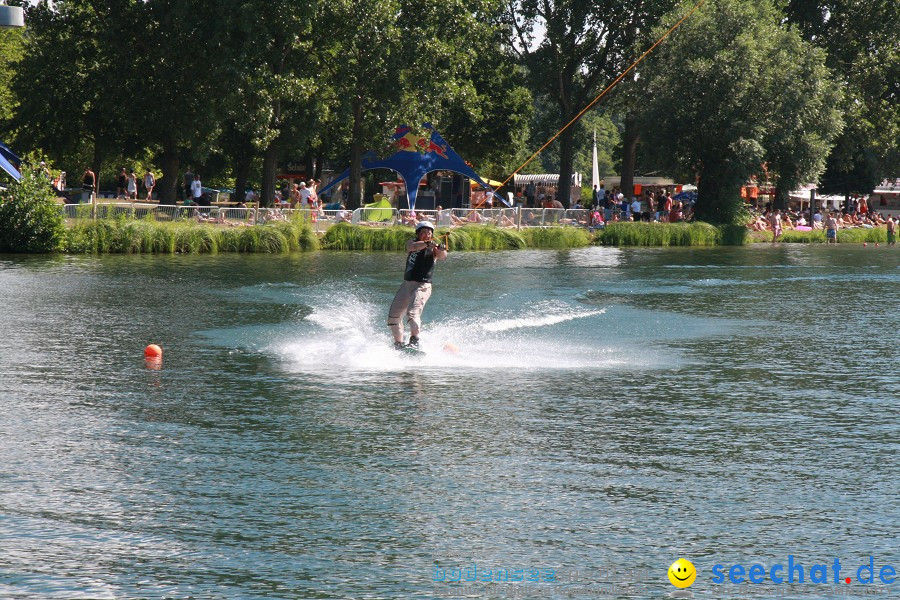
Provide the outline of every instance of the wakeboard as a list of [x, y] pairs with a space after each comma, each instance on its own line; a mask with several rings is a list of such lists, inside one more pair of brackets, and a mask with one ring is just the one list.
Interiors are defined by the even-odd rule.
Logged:
[[406, 345], [398, 349], [398, 351], [409, 356], [424, 356], [427, 354], [422, 350], [413, 346]]

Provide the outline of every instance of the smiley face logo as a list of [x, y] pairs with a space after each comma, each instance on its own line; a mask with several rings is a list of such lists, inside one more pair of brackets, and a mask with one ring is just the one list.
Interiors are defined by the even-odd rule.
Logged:
[[680, 558], [670, 566], [667, 573], [670, 581], [673, 585], [679, 588], [686, 588], [692, 585], [696, 578], [697, 573], [696, 569], [692, 563], [684, 558]]

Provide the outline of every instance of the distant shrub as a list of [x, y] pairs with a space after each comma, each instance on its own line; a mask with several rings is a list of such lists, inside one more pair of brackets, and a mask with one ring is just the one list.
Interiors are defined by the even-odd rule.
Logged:
[[11, 182], [6, 191], [0, 192], [0, 252], [45, 253], [54, 252], [62, 250], [65, 237], [65, 225], [61, 208], [56, 202], [50, 185], [42, 173], [23, 163], [22, 178], [20, 182]]
[[[686, 223], [643, 223], [613, 222], [607, 224], [605, 228], [597, 232], [597, 243], [609, 246], [715, 246], [723, 243], [723, 232], [720, 228], [704, 222]], [[729, 237], [733, 240], [737, 237], [735, 233], [729, 233]]]
[[160, 223], [148, 219], [132, 220], [118, 218], [78, 223], [65, 231], [64, 250], [73, 253], [208, 253], [227, 252], [282, 253], [294, 250], [305, 251], [316, 250], [318, 243], [315, 234], [308, 225], [294, 222], [242, 227], [226, 227], [192, 222]]

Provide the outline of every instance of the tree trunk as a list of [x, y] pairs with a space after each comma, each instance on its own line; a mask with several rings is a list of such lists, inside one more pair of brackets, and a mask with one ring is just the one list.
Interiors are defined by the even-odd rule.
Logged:
[[624, 123], [623, 142], [622, 167], [620, 186], [622, 192], [629, 201], [634, 194], [634, 178], [635, 174], [637, 146], [640, 138], [640, 133], [636, 119], [633, 113], [629, 112], [626, 116]]
[[95, 191], [99, 192], [100, 186], [100, 174], [103, 162], [103, 154], [99, 143], [95, 141], [93, 151], [92, 163], [91, 168], [95, 174]]
[[317, 180], [321, 180], [323, 167], [323, 155], [321, 151], [318, 151], [315, 157], [315, 171], [313, 177]]
[[262, 195], [260, 199], [260, 207], [267, 207], [271, 206], [275, 197], [277, 168], [279, 153], [277, 144], [277, 140], [271, 142], [264, 152], [263, 165], [263, 184]]
[[574, 156], [574, 129], [568, 128], [559, 136], [560, 148], [560, 175], [558, 185], [558, 194], [556, 199], [560, 201], [566, 209], [570, 207], [572, 184], [572, 179]]
[[163, 151], [160, 157], [160, 166], [162, 170], [162, 177], [158, 179], [157, 186], [158, 196], [160, 204], [165, 204], [172, 205], [176, 204], [176, 186], [179, 181], [179, 169], [180, 163], [177, 150], [173, 145], [168, 144], [164, 146]]
[[[361, 99], [357, 99], [352, 103], [353, 119], [351, 133], [351, 159], [349, 179], [349, 191], [346, 205], [348, 210], [353, 210], [357, 208], [361, 205], [361, 198], [362, 192], [360, 183], [362, 168], [361, 162], [362, 158], [362, 129], [363, 109]], [[407, 181], [407, 185], [413, 185], [413, 184]]]
[[742, 180], [730, 175], [726, 172], [720, 172], [715, 169], [705, 168], [698, 182], [698, 195], [695, 207], [695, 214], [696, 220], [708, 222], [714, 224], [734, 224], [741, 205], [740, 189]]
[[235, 176], [235, 193], [231, 200], [234, 202], [243, 202], [245, 198], [247, 184], [252, 164], [252, 153], [241, 151], [236, 159], [234, 172]]
[[780, 183], [776, 185], [773, 205], [773, 209], [786, 210], [788, 207], [790, 190], [779, 182]]
[[307, 152], [303, 159], [304, 161], [304, 174], [307, 179], [311, 179], [315, 178], [314, 169], [314, 165], [313, 156], [311, 152]]

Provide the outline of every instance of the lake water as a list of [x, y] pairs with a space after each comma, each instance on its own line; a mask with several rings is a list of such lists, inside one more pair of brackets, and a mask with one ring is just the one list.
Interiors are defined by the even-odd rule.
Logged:
[[[700, 574], [690, 591], [701, 598], [752, 597], [736, 588], [712, 588], [713, 566], [787, 565], [789, 555], [807, 569], [805, 584], [790, 585], [787, 597], [832, 597], [824, 585], [809, 582], [811, 566], [839, 561], [844, 595], [868, 598], [883, 564], [900, 571], [900, 368], [900, 251], [888, 247], [758, 246], [743, 248], [687, 249], [591, 249], [453, 254], [436, 269], [435, 291], [425, 313], [424, 359], [392, 352], [384, 314], [401, 280], [403, 254], [323, 253], [291, 255], [0, 257], [0, 598], [284, 598], [579, 597], [664, 597], [674, 590], [665, 572], [679, 556], [692, 560]], [[143, 347], [152, 342], [164, 347], [162, 364], [144, 363]], [[857, 570], [872, 557], [876, 579], [869, 587], [857, 581]], [[463, 590], [446, 583], [474, 575], [480, 580]], [[900, 581], [878, 591], [897, 597]], [[503, 569], [523, 583], [499, 581]]]

